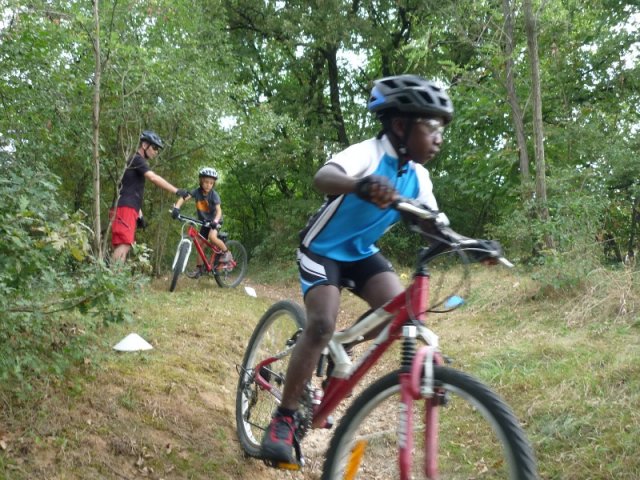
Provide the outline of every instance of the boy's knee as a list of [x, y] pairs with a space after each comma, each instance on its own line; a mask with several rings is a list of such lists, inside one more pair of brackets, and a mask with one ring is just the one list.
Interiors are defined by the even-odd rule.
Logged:
[[333, 334], [335, 327], [335, 320], [324, 316], [308, 316], [308, 324], [305, 331], [306, 331], [310, 338], [316, 342], [327, 343]]

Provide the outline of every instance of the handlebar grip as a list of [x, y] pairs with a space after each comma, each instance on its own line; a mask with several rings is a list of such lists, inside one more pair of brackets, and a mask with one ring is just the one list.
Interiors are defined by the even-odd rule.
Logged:
[[[202, 221], [191, 217], [186, 216], [180, 213], [176, 219], [181, 221], [190, 223], [201, 226], [205, 224], [206, 223]], [[169, 213], [173, 212], [169, 209]]]

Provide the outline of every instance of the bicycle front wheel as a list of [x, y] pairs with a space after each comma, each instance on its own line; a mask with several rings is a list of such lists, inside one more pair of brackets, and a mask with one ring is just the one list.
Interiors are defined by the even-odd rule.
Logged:
[[[536, 461], [526, 436], [513, 413], [501, 398], [473, 377], [447, 367], [435, 367], [435, 385], [445, 391], [446, 404], [438, 407], [438, 464], [440, 480], [467, 480], [471, 478], [525, 480], [537, 479]], [[347, 411], [333, 437], [323, 468], [322, 480], [349, 479], [399, 479], [398, 456], [398, 417], [402, 414], [398, 371], [387, 375], [366, 389]], [[426, 400], [414, 401], [413, 410], [414, 419], [412, 469], [410, 479], [425, 479], [424, 424]]]
[[190, 247], [189, 243], [183, 241], [179, 244], [177, 258], [173, 270], [172, 278], [169, 289], [170, 293], [174, 291], [176, 287], [178, 279], [183, 270], [185, 264], [185, 260], [189, 253]]
[[[236, 427], [239, 440], [246, 454], [255, 457], [260, 457], [260, 445], [263, 434], [270, 422], [272, 415], [280, 400], [275, 392], [271, 393], [260, 388], [254, 381], [254, 368], [258, 363], [273, 357], [294, 345], [299, 331], [306, 326], [306, 317], [304, 311], [298, 304], [288, 301], [280, 301], [275, 304], [262, 316], [249, 341], [240, 370], [240, 378], [238, 384], [236, 398]], [[286, 355], [261, 369], [261, 376], [280, 392], [284, 386], [284, 380], [289, 363], [290, 355]]]
[[225, 288], [232, 288], [237, 286], [244, 278], [246, 274], [248, 258], [246, 250], [240, 242], [234, 240], [230, 240], [225, 243], [232, 256], [231, 262], [220, 262], [214, 273], [215, 279], [219, 286]]

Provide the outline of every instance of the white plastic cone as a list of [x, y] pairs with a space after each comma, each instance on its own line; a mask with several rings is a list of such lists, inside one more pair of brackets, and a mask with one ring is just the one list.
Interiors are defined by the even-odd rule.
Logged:
[[128, 352], [144, 350], [149, 350], [153, 348], [151, 345], [136, 333], [131, 333], [114, 346], [113, 349], [119, 351]]

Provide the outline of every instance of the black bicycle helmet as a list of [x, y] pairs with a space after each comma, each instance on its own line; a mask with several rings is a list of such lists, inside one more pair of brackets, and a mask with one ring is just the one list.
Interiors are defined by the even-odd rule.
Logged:
[[369, 110], [380, 118], [386, 113], [392, 111], [427, 117], [442, 117], [446, 126], [453, 118], [453, 105], [447, 93], [433, 82], [415, 75], [398, 75], [375, 80], [367, 106]]
[[218, 178], [218, 174], [216, 170], [214, 168], [208, 167], [204, 167], [199, 170], [199, 178], [206, 177], [210, 177], [216, 179]]
[[142, 131], [140, 138], [140, 142], [144, 141], [160, 149], [164, 148], [163, 142], [159, 135], [154, 132], [149, 130]]

